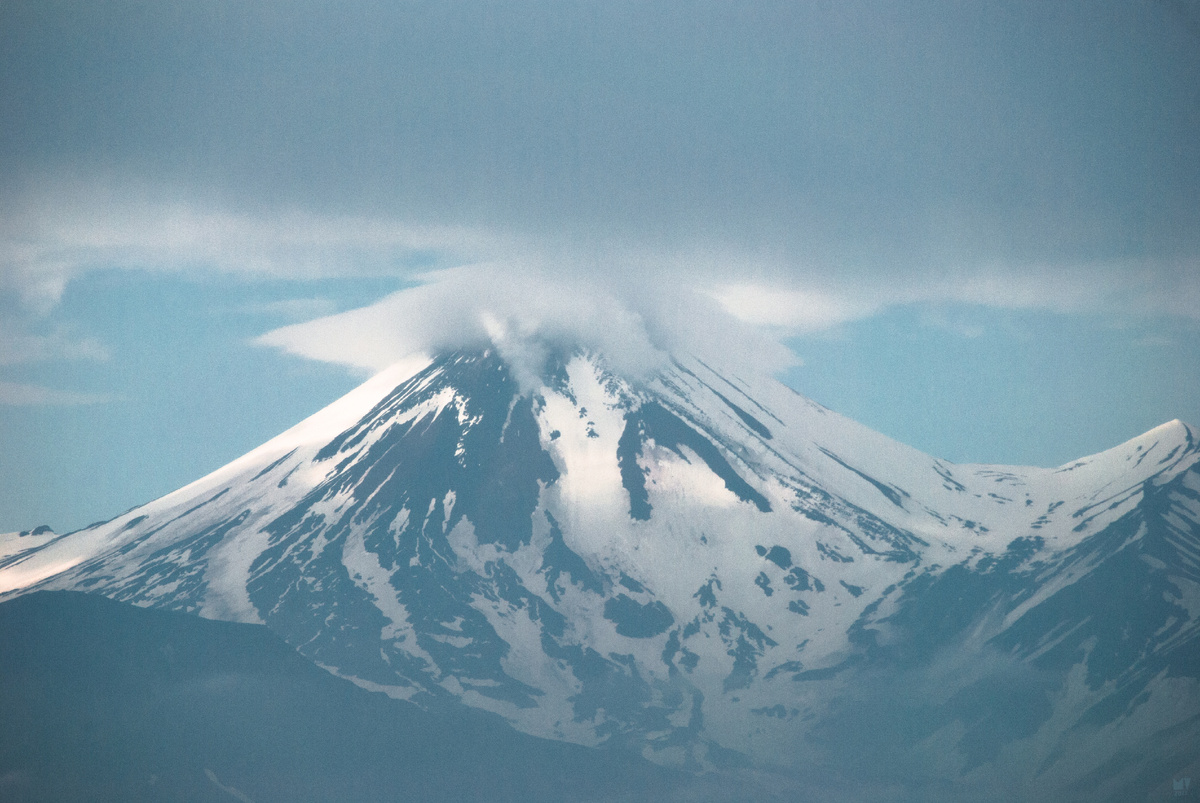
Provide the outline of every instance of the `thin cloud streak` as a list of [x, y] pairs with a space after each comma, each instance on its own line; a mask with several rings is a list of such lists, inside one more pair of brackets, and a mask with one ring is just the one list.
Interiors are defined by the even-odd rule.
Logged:
[[248, 315], [261, 316], [269, 316], [286, 319], [294, 323], [302, 322], [334, 314], [337, 306], [333, 300], [319, 297], [286, 299], [258, 304], [243, 305], [237, 308], [238, 312]]
[[11, 406], [70, 406], [104, 404], [115, 401], [116, 397], [106, 394], [84, 393], [54, 389], [32, 384], [0, 381], [0, 405]]
[[826, 273], [807, 287], [802, 279], [784, 278], [777, 282], [733, 283], [717, 286], [707, 291], [731, 313], [747, 323], [780, 328], [792, 334], [810, 334], [873, 316], [893, 306], [958, 304], [1009, 310], [1033, 310], [1064, 314], [1096, 314], [1125, 317], [1172, 316], [1200, 323], [1200, 259], [1189, 265], [1177, 263], [1105, 264], [1082, 266], [1029, 266], [1021, 267], [989, 265], [949, 272], [939, 270], [913, 271], [903, 276], [854, 277], [841, 279]]
[[501, 245], [480, 232], [462, 227], [414, 224], [384, 217], [320, 215], [296, 209], [253, 215], [182, 202], [130, 197], [102, 187], [46, 193], [8, 203], [9, 212], [0, 224], [0, 290], [15, 294], [27, 310], [43, 314], [54, 308], [69, 282], [93, 269], [114, 268], [160, 271], [193, 271], [301, 280], [362, 275], [402, 275], [435, 259], [460, 259]]
[[10, 321], [0, 321], [0, 366], [6, 366], [44, 362], [54, 360], [76, 360], [107, 361], [111, 356], [108, 348], [94, 338], [74, 336], [68, 328], [60, 326], [53, 329], [47, 334], [26, 331]]

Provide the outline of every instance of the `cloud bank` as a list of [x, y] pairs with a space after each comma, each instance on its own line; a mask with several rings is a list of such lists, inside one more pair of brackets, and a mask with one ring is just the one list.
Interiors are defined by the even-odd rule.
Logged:
[[890, 8], [859, 0], [827, 4], [766, 1], [739, 8], [715, 2], [568, 4], [526, 0], [491, 5], [362, 3], [346, 7], [304, 1], [285, 8], [198, 2], [170, 9], [141, 2], [0, 7], [0, 160], [0, 293], [27, 315], [49, 314], [73, 279], [98, 267], [211, 272], [238, 277], [398, 276], [483, 261], [506, 265], [498, 281], [521, 281], [531, 265], [571, 286], [584, 280], [624, 299], [630, 275], [660, 274], [662, 287], [698, 288], [739, 319], [777, 334], [821, 332], [901, 304], [957, 303], [1074, 313], [1200, 316], [1200, 140], [1196, 138], [1199, 53], [1168, 7], [1111, 0], [1064, 6], [1022, 1], [983, 5], [931, 0]]

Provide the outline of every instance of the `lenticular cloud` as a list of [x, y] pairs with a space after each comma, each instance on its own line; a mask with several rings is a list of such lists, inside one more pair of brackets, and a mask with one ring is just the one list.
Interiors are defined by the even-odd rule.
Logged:
[[726, 364], [735, 363], [744, 371], [771, 373], [797, 362], [788, 349], [765, 333], [730, 315], [711, 296], [685, 285], [635, 280], [570, 277], [491, 264], [449, 269], [422, 275], [422, 284], [393, 293], [372, 305], [272, 330], [256, 341], [305, 358], [334, 363], [374, 374], [406, 356], [463, 348], [494, 347], [515, 367], [537, 365], [548, 348], [583, 348], [604, 354], [613, 367], [625, 374], [646, 375], [663, 366], [672, 354], [685, 353]]

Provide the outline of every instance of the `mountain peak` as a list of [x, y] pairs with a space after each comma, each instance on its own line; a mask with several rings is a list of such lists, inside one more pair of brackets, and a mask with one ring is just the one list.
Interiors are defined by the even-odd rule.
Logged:
[[[496, 713], [524, 732], [586, 744], [622, 744], [665, 762], [714, 767], [732, 756], [759, 766], [807, 767], [793, 745], [827, 732], [853, 708], [844, 691], [882, 676], [910, 686], [891, 662], [939, 689], [942, 651], [963, 648], [969, 670], [949, 686], [964, 695], [997, 671], [988, 662], [999, 645], [1012, 672], [1025, 672], [1048, 654], [1104, 678], [1116, 672], [1156, 700], [1170, 690], [1151, 681], [1177, 662], [1171, 649], [1195, 643], [1190, 617], [1161, 601], [1197, 587], [1184, 559], [1200, 531], [1198, 455], [1190, 427], [1173, 421], [1113, 450], [1055, 469], [949, 464], [888, 439], [769, 381], [716, 367], [699, 357], [676, 355], [648, 376], [622, 375], [599, 351], [577, 348], [522, 352], [521, 367], [500, 347], [440, 351], [399, 364], [267, 444], [187, 487], [119, 517], [0, 560], [0, 592], [81, 588], [126, 602], [266, 625], [316, 663], [358, 684], [433, 709], [463, 705]], [[1121, 589], [1148, 618], [1134, 623], [1123, 607], [1112, 614], [1138, 648], [1090, 657], [1080, 637], [1116, 648], [1112, 632], [1086, 624], [1091, 596]], [[1007, 713], [1007, 698], [947, 719], [938, 738], [977, 761], [976, 724]], [[1027, 709], [1078, 717], [1050, 702]], [[1085, 707], [1107, 701], [1100, 682]]]

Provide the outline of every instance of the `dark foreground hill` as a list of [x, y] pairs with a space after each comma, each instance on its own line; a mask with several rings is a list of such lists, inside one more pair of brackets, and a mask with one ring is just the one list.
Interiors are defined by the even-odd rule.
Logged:
[[735, 790], [660, 767], [628, 753], [587, 748], [518, 734], [497, 718], [465, 709], [453, 715], [435, 716], [406, 703], [362, 689], [307, 662], [265, 627], [206, 620], [176, 613], [144, 609], [76, 592], [39, 592], [0, 604], [0, 801], [255, 801], [505, 801], [725, 799]]

